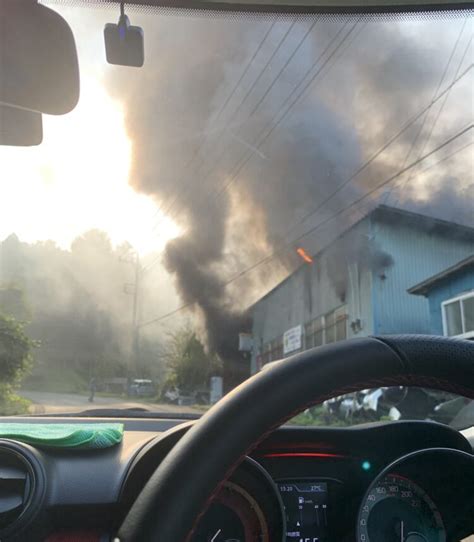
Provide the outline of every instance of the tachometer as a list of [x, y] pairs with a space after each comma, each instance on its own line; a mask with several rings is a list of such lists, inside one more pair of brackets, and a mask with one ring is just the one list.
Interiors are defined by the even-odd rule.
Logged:
[[393, 472], [380, 479], [369, 488], [361, 507], [358, 520], [358, 527], [357, 542], [446, 542], [446, 533], [441, 516], [435, 504], [423, 489], [409, 479]]
[[248, 541], [263, 542], [270, 542], [268, 526], [263, 512], [258, 504], [249, 493], [239, 486], [230, 482], [226, 482], [220, 492], [216, 500], [211, 505], [203, 520], [193, 540], [205, 542], [244, 542]]
[[246, 458], [229, 480], [225, 482], [204, 515], [201, 519], [192, 538], [193, 542], [280, 542], [284, 540], [285, 524], [282, 501], [276, 486], [270, 476], [260, 465], [250, 458]]

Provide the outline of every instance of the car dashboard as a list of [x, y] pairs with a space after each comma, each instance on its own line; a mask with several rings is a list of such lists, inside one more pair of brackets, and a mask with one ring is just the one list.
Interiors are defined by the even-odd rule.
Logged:
[[[274, 431], [239, 465], [225, 482], [195, 529], [193, 539], [197, 542], [283, 541], [288, 542], [393, 542], [453, 542], [468, 539], [474, 532], [474, 500], [473, 437], [469, 440], [460, 433], [440, 424], [419, 421], [415, 422], [394, 422], [342, 428], [284, 426]], [[104, 541], [111, 540], [139, 493], [164, 458], [193, 423], [180, 420], [127, 418], [120, 421], [125, 425], [123, 442], [117, 446], [100, 450], [76, 450], [38, 449], [26, 444], [3, 440], [0, 445], [0, 467], [3, 489], [0, 493], [0, 540], [19, 540], [55, 542]], [[86, 423], [110, 421], [105, 419], [38, 418], [14, 418], [14, 422]]]

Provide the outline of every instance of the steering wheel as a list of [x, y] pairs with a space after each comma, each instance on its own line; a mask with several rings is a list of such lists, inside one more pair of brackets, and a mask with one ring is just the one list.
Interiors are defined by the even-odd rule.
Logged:
[[303, 410], [332, 397], [367, 388], [398, 385], [427, 387], [451, 392], [474, 399], [474, 342], [430, 336], [405, 335], [401, 336], [371, 337], [351, 340], [313, 349], [273, 364], [239, 386], [208, 411], [180, 440], [162, 462], [145, 486], [119, 529], [118, 539], [122, 542], [152, 541], [169, 542], [190, 542], [197, 524], [221, 486], [245, 457], [274, 429]]

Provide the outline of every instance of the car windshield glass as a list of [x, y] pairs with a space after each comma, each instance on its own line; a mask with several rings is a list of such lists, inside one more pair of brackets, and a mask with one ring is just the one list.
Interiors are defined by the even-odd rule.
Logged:
[[[78, 53], [81, 85], [79, 104], [67, 115], [42, 115], [43, 142], [33, 147], [0, 146], [0, 414], [97, 412], [101, 409], [144, 409], [153, 413], [199, 415], [237, 385], [273, 361], [339, 341], [379, 334], [420, 333], [474, 339], [473, 80], [472, 18], [466, 13], [377, 17], [345, 16], [215, 16], [125, 7], [131, 25], [143, 29], [144, 65], [139, 68], [108, 63], [104, 41], [104, 26], [119, 21], [119, 6], [73, 2], [42, 2], [62, 15], [73, 31]], [[433, 419], [463, 427], [474, 424], [473, 408], [465, 399], [429, 390], [378, 388], [334, 399], [299, 415], [293, 423], [338, 425], [389, 419]]]

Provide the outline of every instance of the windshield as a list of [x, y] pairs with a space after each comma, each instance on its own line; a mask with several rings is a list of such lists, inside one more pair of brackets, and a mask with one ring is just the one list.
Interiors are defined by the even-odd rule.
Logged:
[[[33, 147], [0, 146], [0, 358], [2, 363], [1, 414], [81, 412], [88, 409], [145, 409], [158, 413], [199, 415], [231, 389], [269, 363], [314, 347], [371, 334], [421, 333], [474, 338], [473, 78], [472, 20], [464, 14], [374, 18], [354, 17], [230, 17], [126, 8], [131, 23], [144, 29], [145, 59], [143, 68], [110, 65], [105, 58], [104, 25], [118, 22], [119, 8], [46, 3], [70, 24], [77, 44], [81, 83], [80, 101], [74, 111], [62, 116], [43, 115], [43, 143]], [[460, 427], [472, 426], [474, 417], [470, 401], [429, 390], [379, 388], [337, 398], [300, 415], [294, 423], [341, 425], [385, 419], [434, 419]]]

